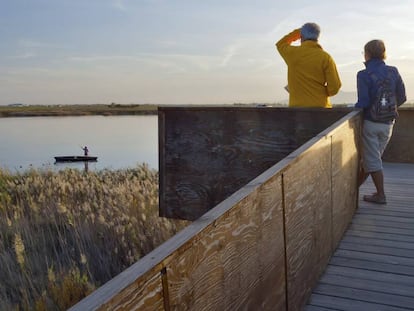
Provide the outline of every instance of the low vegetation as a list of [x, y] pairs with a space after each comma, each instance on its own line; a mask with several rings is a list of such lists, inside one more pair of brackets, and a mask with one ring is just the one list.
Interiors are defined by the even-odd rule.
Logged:
[[137, 105], [139, 104], [123, 105], [113, 103], [109, 105], [100, 104], [92, 105], [22, 105], [0, 106], [0, 117], [15, 117], [38, 116], [71, 116], [94, 115], [146, 115], [157, 114], [158, 106], [149, 104]]
[[135, 168], [115, 171], [106, 170], [87, 173], [72, 169], [68, 169], [57, 172], [52, 171], [32, 170], [21, 173], [11, 174], [5, 170], [0, 171], [0, 310], [65, 310], [95, 289], [119, 273], [186, 226], [187, 222], [164, 219], [158, 216], [158, 173], [143, 164]]

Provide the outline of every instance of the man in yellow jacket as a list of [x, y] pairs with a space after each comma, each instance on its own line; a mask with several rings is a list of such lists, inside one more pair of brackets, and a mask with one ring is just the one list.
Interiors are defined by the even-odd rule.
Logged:
[[[313, 23], [306, 23], [300, 28], [293, 31], [285, 36], [276, 43], [277, 50], [285, 61], [288, 67], [288, 77], [289, 107], [319, 107], [332, 108], [329, 97], [337, 94], [341, 86], [341, 82], [337, 70], [335, 62], [329, 54], [322, 49], [318, 42], [320, 31], [319, 25]], [[295, 46], [291, 45], [291, 43], [301, 38], [301, 45]]]

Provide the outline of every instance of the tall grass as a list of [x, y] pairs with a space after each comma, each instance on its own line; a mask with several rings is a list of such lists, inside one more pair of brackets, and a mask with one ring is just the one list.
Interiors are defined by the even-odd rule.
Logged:
[[87, 173], [71, 169], [67, 169], [59, 172], [34, 170], [13, 174], [0, 169], [0, 310], [64, 310], [119, 273], [187, 225], [184, 221], [170, 220], [158, 217], [158, 174], [143, 164], [133, 169], [112, 171], [106, 170]]

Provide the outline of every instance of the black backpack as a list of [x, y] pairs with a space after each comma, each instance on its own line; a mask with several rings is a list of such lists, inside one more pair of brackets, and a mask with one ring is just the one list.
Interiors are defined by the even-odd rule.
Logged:
[[374, 100], [369, 108], [371, 116], [373, 121], [380, 122], [388, 122], [394, 120], [398, 116], [397, 105], [397, 100], [395, 92], [392, 87], [392, 82], [393, 78], [392, 71], [388, 69], [386, 77], [379, 77], [376, 73], [368, 71], [368, 74], [374, 83], [374, 85], [376, 92], [374, 96]]

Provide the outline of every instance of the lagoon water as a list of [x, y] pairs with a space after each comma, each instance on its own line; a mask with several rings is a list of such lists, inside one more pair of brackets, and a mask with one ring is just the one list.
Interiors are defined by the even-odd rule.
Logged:
[[108, 169], [116, 169], [132, 167], [145, 162], [151, 168], [158, 169], [158, 116], [71, 116], [69, 117], [32, 117], [0, 118], [0, 167], [5, 168], [12, 172], [25, 170], [31, 168], [57, 169], [67, 167], [83, 169], [85, 163], [75, 163], [55, 164], [54, 156], [65, 155], [83, 155], [82, 146], [88, 146], [89, 154], [98, 157], [98, 161], [89, 163], [88, 168], [93, 170]]

